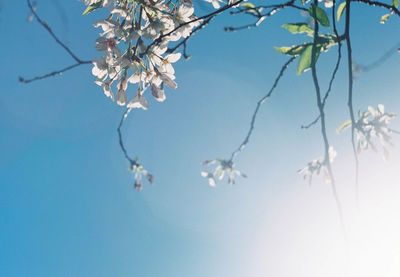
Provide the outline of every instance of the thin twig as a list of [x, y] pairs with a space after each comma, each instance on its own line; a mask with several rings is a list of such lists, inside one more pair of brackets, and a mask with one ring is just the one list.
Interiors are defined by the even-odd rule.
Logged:
[[249, 141], [250, 138], [254, 129], [256, 117], [260, 107], [272, 94], [274, 90], [278, 84], [285, 71], [288, 67], [296, 58], [296, 56], [293, 56], [283, 65], [281, 69], [272, 86], [266, 95], [261, 98], [257, 103], [256, 107], [253, 113], [250, 125], [250, 128], [244, 140], [237, 149], [232, 154], [230, 160], [233, 160], [237, 154], [241, 151], [242, 151]]
[[371, 63], [367, 65], [358, 65], [361, 67], [362, 71], [363, 72], [367, 72], [372, 70], [380, 66], [381, 65], [393, 55], [397, 52], [399, 51], [400, 46], [400, 42], [398, 42], [392, 47], [380, 56], [378, 59]]
[[[307, 11], [307, 9], [299, 7], [295, 5], [294, 4], [294, 0], [290, 0], [290, 1], [280, 4], [262, 6], [254, 7], [256, 8], [243, 9], [236, 11], [231, 12], [232, 15], [244, 12], [253, 16], [257, 18], [257, 20], [253, 23], [237, 27], [224, 27], [225, 31], [230, 32], [236, 31], [253, 28], [254, 27], [258, 27], [267, 17], [271, 16], [280, 10], [286, 8], [290, 7], [293, 8]], [[264, 14], [261, 14], [257, 9], [259, 8], [271, 8], [271, 10]], [[249, 10], [254, 10], [258, 12], [256, 13], [252, 13], [246, 11], [251, 11]]]
[[50, 73], [40, 76], [35, 77], [30, 79], [26, 79], [22, 77], [19, 77], [19, 81], [23, 83], [29, 83], [34, 81], [41, 80], [45, 79], [49, 77], [60, 75], [65, 72], [70, 70], [81, 65], [91, 63], [91, 61], [82, 61], [82, 62], [74, 64], [70, 66], [64, 68], [60, 70], [54, 71]]
[[189, 24], [213, 17], [219, 14], [220, 14], [226, 10], [230, 9], [231, 7], [235, 6], [244, 1], [245, 0], [239, 0], [227, 5], [226, 5], [219, 9], [211, 13], [193, 19], [183, 23], [177, 26], [172, 30], [166, 33], [161, 35], [150, 44], [147, 46], [146, 51], [145, 51], [140, 55], [142, 56], [146, 55], [148, 52], [152, 47], [161, 43], [162, 39], [169, 36], [179, 29]]
[[[182, 46], [183, 44], [184, 48], [186, 48], [186, 44], [189, 39], [197, 32], [203, 28], [211, 22], [215, 17], [216, 16], [212, 16], [203, 21], [202, 23], [191, 31], [190, 35], [185, 38], [176, 45], [174, 47], [170, 48], [167, 49], [167, 53], [171, 53], [175, 52], [178, 48]], [[187, 57], [186, 52], [185, 50], [184, 53], [185, 58]]]
[[308, 129], [313, 126], [319, 121], [320, 117], [320, 115], [318, 115], [313, 121], [306, 125], [301, 125], [301, 129]]
[[60, 75], [65, 72], [77, 67], [81, 65], [93, 63], [90, 61], [84, 61], [80, 59], [57, 37], [47, 23], [45, 22], [39, 17], [31, 3], [30, 0], [27, 0], [28, 7], [30, 8], [32, 14], [42, 26], [46, 29], [56, 42], [57, 43], [77, 62], [75, 64], [68, 66], [60, 70], [58, 70], [39, 76], [28, 79], [26, 79], [23, 77], [19, 77], [19, 81], [23, 83], [29, 83], [35, 81], [41, 80], [54, 76]]
[[36, 12], [31, 3], [30, 0], [27, 0], [28, 7], [29, 7], [32, 13], [37, 20], [49, 33], [59, 45], [65, 49], [69, 54], [77, 63], [81, 63], [83, 61], [77, 57], [60, 39], [56, 36], [48, 24], [41, 19]]
[[336, 25], [336, 17], [335, 13], [336, 7], [336, 2], [337, 1], [333, 0], [333, 6], [331, 10], [332, 12], [331, 14], [333, 26], [333, 30], [335, 34], [335, 35], [338, 39], [338, 52], [337, 61], [333, 72], [330, 80], [329, 85], [322, 102], [323, 106], [325, 106], [325, 104], [328, 98], [331, 91], [333, 82], [336, 76], [337, 71], [338, 71], [341, 59], [341, 41], [339, 38], [339, 36]]
[[[393, 12], [398, 16], [400, 17], [400, 11], [395, 6], [391, 5], [381, 2], [377, 1], [361, 0], [351, 0], [351, 2], [358, 2], [366, 4], [371, 6], [375, 6], [387, 9], [392, 12]], [[347, 8], [347, 3], [346, 5], [346, 10]], [[347, 0], [346, 0], [346, 4], [347, 2]]]
[[120, 123], [117, 129], [117, 130], [119, 137], [119, 144], [122, 151], [125, 157], [130, 163], [131, 167], [134, 163], [135, 164], [136, 161], [129, 156], [123, 142], [122, 134], [121, 129], [126, 118], [130, 111], [129, 107], [124, 113], [120, 121]]

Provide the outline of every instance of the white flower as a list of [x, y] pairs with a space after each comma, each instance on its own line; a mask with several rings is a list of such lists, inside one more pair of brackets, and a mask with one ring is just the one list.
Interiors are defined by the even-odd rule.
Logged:
[[[376, 152], [378, 151], [375, 145], [374, 138], [378, 140], [383, 149], [384, 157], [386, 160], [388, 155], [388, 151], [386, 148], [386, 144], [392, 145], [391, 138], [391, 130], [387, 127], [391, 120], [397, 115], [385, 112], [384, 106], [380, 103], [376, 109], [370, 106], [368, 107], [368, 111], [358, 113], [358, 118], [355, 122], [354, 128], [356, 132], [357, 150], [359, 154], [362, 151], [370, 148]], [[346, 121], [338, 130], [339, 132], [351, 126], [351, 121]]]
[[[307, 166], [299, 170], [298, 169], [298, 173], [303, 174], [303, 178], [309, 180], [309, 184], [311, 185], [313, 176], [319, 176], [322, 171], [323, 175], [323, 178], [326, 183], [331, 183], [331, 179], [328, 171], [326, 158], [324, 158], [320, 157], [320, 158], [315, 159], [308, 163], [307, 162]], [[337, 155], [337, 153], [331, 145], [328, 150], [329, 162], [332, 163]]]
[[204, 0], [207, 2], [211, 3], [214, 8], [215, 9], [219, 9], [221, 7], [220, 4], [221, 3], [223, 3], [223, 1], [219, 0]]
[[152, 184], [153, 184], [154, 178], [154, 176], [147, 171], [138, 161], [138, 158], [136, 158], [136, 160], [132, 162], [131, 167], [128, 169], [131, 170], [133, 172], [135, 181], [134, 184], [134, 188], [139, 191], [143, 190], [142, 189], [142, 177], [145, 176], [149, 183]]
[[148, 103], [144, 96], [139, 93], [128, 103], [127, 107], [130, 108], [141, 108], [145, 110], [147, 110], [149, 106], [148, 107]]
[[167, 73], [163, 73], [159, 75], [159, 76], [164, 83], [168, 86], [173, 89], [176, 89], [177, 87], [177, 83], [174, 81], [172, 80], [176, 77], [174, 75]]
[[160, 89], [160, 88], [153, 84], [151, 84], [151, 90], [152, 94], [154, 97], [158, 102], [161, 102], [165, 101], [166, 97], [164, 91], [165, 90]]
[[108, 82], [106, 83], [102, 81], [97, 79], [96, 81], [95, 79], [95, 83], [103, 88], [104, 94], [108, 97], [112, 99], [114, 102], [114, 95], [112, 91], [109, 83]]
[[320, 2], [324, 1], [322, 2], [324, 2], [324, 6], [327, 8], [329, 8], [333, 7], [333, 0], [317, 0]]
[[216, 185], [215, 181], [214, 176], [213, 174], [205, 171], [202, 171], [201, 174], [201, 176], [207, 178], [210, 186], [213, 187], [217, 186]]
[[104, 56], [101, 58], [95, 58], [93, 59], [93, 63], [94, 67], [92, 69], [92, 74], [98, 78], [98, 79], [103, 80], [108, 76], [109, 72], [109, 67], [105, 57]]
[[235, 184], [235, 180], [234, 179], [235, 175], [240, 176], [246, 178], [246, 174], [243, 173], [236, 169], [232, 160], [226, 160], [217, 159], [213, 160], [208, 160], [203, 162], [202, 165], [209, 165], [213, 164], [218, 163], [213, 172], [209, 172], [203, 171], [201, 173], [202, 176], [208, 179], [210, 186], [215, 186], [215, 178], [219, 179], [217, 180], [221, 180], [224, 178], [225, 174], [228, 175], [228, 184]]

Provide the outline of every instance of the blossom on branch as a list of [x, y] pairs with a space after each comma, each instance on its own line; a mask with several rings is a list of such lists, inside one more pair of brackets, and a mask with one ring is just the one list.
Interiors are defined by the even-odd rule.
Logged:
[[307, 166], [303, 168], [298, 170], [298, 174], [303, 174], [303, 178], [308, 180], [310, 185], [311, 185], [313, 176], [318, 176], [322, 173], [323, 174], [323, 178], [326, 183], [331, 183], [332, 181], [329, 175], [328, 169], [328, 160], [331, 164], [333, 162], [337, 155], [337, 153], [332, 146], [330, 146], [328, 151], [328, 155], [329, 161], [327, 157], [323, 157], [317, 158], [307, 163]]
[[[391, 141], [392, 139], [390, 135], [393, 131], [388, 127], [390, 120], [394, 118], [397, 114], [385, 112], [384, 105], [380, 104], [375, 110], [373, 107], [369, 106], [367, 111], [361, 112], [360, 110], [358, 114], [358, 119], [354, 123], [354, 128], [356, 136], [356, 147], [358, 154], [363, 150], [371, 149], [376, 152], [378, 151], [377, 149], [375, 140], [377, 140], [381, 145], [383, 149], [383, 153], [385, 161], [388, 157], [388, 151], [385, 145], [393, 145]], [[336, 131], [339, 133], [348, 128], [352, 126], [351, 120], [348, 120], [339, 127]]]
[[246, 178], [248, 176], [247, 175], [236, 169], [234, 164], [232, 160], [228, 160], [217, 159], [213, 160], [207, 160], [202, 163], [203, 166], [211, 165], [214, 164], [218, 164], [212, 172], [203, 171], [201, 172], [201, 176], [207, 178], [210, 186], [215, 187], [213, 186], [216, 186], [215, 179], [221, 180], [224, 178], [225, 174], [228, 176], [228, 184], [235, 184], [235, 179], [234, 179], [236, 175], [239, 176]]

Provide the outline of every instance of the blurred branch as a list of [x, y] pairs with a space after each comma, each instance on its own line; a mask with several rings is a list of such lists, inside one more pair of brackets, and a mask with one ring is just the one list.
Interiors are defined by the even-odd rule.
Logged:
[[359, 64], [356, 65], [357, 69], [359, 69], [360, 72], [367, 72], [375, 69], [381, 65], [397, 52], [399, 52], [400, 46], [400, 42], [398, 42], [392, 47], [384, 53], [377, 59], [371, 63], [367, 65], [363, 65]]
[[[311, 66], [312, 76], [316, 94], [317, 102], [318, 110], [319, 108], [321, 127], [321, 133], [323, 138], [324, 144], [324, 163], [326, 167], [328, 172], [331, 185], [332, 191], [336, 204], [342, 229], [344, 235], [345, 237], [345, 228], [342, 208], [340, 200], [337, 191], [334, 177], [333, 175], [329, 153], [329, 149], [330, 147], [327, 135], [326, 128], [325, 116], [324, 107], [321, 97], [321, 93], [317, 75], [316, 63], [317, 59], [317, 55], [316, 51], [317, 47], [317, 41], [319, 37], [319, 24], [317, 20], [315, 22], [315, 27], [314, 36], [311, 59]], [[318, 6], [318, 0], [314, 0], [314, 8]]]
[[354, 114], [353, 103], [353, 81], [352, 56], [352, 52], [350, 34], [350, 20], [351, 4], [351, 0], [346, 0], [346, 12], [345, 31], [347, 50], [348, 75], [348, 105], [351, 122], [351, 140], [355, 162], [355, 178], [356, 200], [357, 206], [359, 206], [359, 164], [358, 155], [355, 142], [355, 129], [356, 123]]

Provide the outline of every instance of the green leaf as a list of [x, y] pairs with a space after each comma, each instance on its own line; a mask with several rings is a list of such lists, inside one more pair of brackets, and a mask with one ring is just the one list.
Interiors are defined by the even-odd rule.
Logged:
[[[298, 75], [302, 74], [305, 70], [309, 69], [312, 65], [313, 45], [314, 44], [310, 44], [306, 46], [304, 50], [301, 54], [300, 59], [298, 65], [297, 71], [297, 75]], [[321, 46], [317, 45], [316, 44], [315, 55], [315, 59], [314, 64], [315, 64], [321, 52]]]
[[380, 20], [381, 25], [382, 24], [385, 24], [386, 22], [392, 14], [393, 13], [389, 13], [384, 15], [383, 15]]
[[97, 9], [101, 7], [102, 3], [102, 1], [98, 1], [100, 2], [97, 2], [88, 6], [84, 12], [81, 14], [84, 15], [88, 14]]
[[287, 23], [289, 24], [284, 24], [280, 27], [282, 27], [286, 29], [293, 34], [308, 33], [313, 33], [314, 31], [313, 29], [309, 27], [306, 23]]
[[392, 4], [394, 7], [398, 9], [399, 7], [399, 0], [392, 0]]
[[352, 123], [351, 120], [349, 120], [345, 122], [337, 128], [336, 132], [339, 133], [340, 133], [346, 129], [351, 126]]
[[338, 7], [337, 12], [337, 21], [340, 21], [341, 17], [342, 17], [343, 13], [345, 10], [346, 6], [346, 2], [341, 3]]
[[309, 13], [311, 17], [312, 17], [322, 25], [326, 27], [329, 27], [330, 25], [329, 19], [327, 15], [323, 9], [313, 4], [311, 4], [309, 9]]
[[239, 6], [245, 9], [245, 10], [249, 12], [257, 15], [258, 13], [259, 15], [259, 11], [256, 9], [255, 5], [249, 2], [245, 3], [239, 4], [241, 5]]
[[248, 9], [255, 9], [255, 5], [249, 2], [245, 3], [240, 4], [241, 7]]
[[280, 47], [274, 47], [275, 50], [283, 54], [291, 55], [292, 56], [296, 56], [302, 54], [302, 53], [308, 44], [304, 44], [302, 45], [296, 45], [289, 47], [284, 47], [286, 46]]

